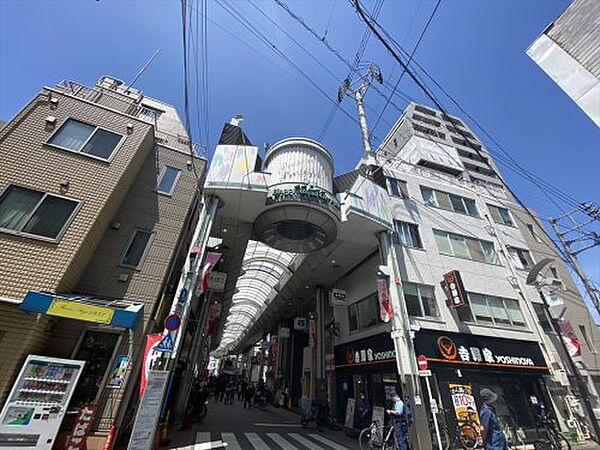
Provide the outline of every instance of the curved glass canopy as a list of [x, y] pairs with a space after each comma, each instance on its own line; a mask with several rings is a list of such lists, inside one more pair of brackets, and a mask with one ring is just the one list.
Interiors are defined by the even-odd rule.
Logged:
[[242, 267], [243, 271], [237, 280], [236, 291], [232, 298], [232, 302], [224, 328], [220, 344], [215, 353], [220, 354], [226, 354], [233, 350], [243, 339], [253, 323], [257, 320], [267, 307], [269, 303], [274, 297], [275, 287], [287, 271], [296, 254], [274, 249], [265, 244], [255, 241], [249, 241], [243, 258]]

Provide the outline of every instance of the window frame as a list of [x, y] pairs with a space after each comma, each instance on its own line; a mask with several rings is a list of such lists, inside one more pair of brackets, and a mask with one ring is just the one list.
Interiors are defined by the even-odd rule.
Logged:
[[[518, 331], [531, 331], [525, 315], [521, 307], [521, 303], [518, 299], [508, 298], [472, 292], [467, 292], [468, 301], [466, 305], [460, 308], [468, 307], [470, 320], [461, 320], [461, 321], [479, 326], [483, 326], [487, 327], [492, 326], [497, 328], [510, 329], [515, 329]], [[490, 314], [491, 323], [485, 322], [478, 322], [475, 314], [471, 306], [472, 302], [472, 297], [473, 295], [483, 298]], [[497, 324], [497, 318], [494, 316], [492, 307], [490, 304], [490, 299], [500, 300], [503, 306], [503, 309], [510, 324]], [[523, 325], [516, 325], [513, 321], [510, 310], [507, 306], [507, 302], [516, 302], [520, 313], [523, 319]]]
[[[491, 204], [487, 204], [489, 211], [490, 209], [490, 214], [494, 223], [501, 225], [507, 226], [513, 228], [517, 228], [516, 223], [509, 209], [504, 207]], [[506, 211], [508, 217], [511, 223], [509, 224], [505, 222], [502, 212], [502, 210]], [[502, 221], [500, 222], [496, 221], [493, 213], [492, 212], [494, 208], [497, 212], [498, 216]]]
[[[166, 164], [168, 165], [164, 165], [157, 180], [155, 191], [159, 194], [171, 197], [173, 196], [173, 193], [180, 178], [183, 170], [173, 166]], [[166, 173], [168, 168], [175, 169], [177, 173], [170, 190], [168, 192], [159, 190], [159, 187], [162, 179]]]
[[58, 243], [60, 241], [82, 206], [83, 202], [84, 201], [62, 195], [56, 194], [17, 184], [8, 184], [0, 194], [0, 203], [12, 186], [37, 192], [43, 194], [39, 201], [28, 215], [24, 223], [27, 224], [31, 218], [42, 204], [45, 199], [49, 196], [65, 199], [76, 203], [75, 207], [63, 225], [55, 238], [39, 235], [18, 230], [14, 230], [9, 228], [0, 227], [0, 233], [5, 233], [28, 238], [40, 240], [47, 242]]
[[[502, 266], [497, 249], [493, 242], [465, 236], [451, 232], [434, 228], [433, 231], [434, 235], [434, 239], [438, 248], [438, 252], [442, 255], [460, 258], [494, 265], [498, 266]], [[472, 257], [467, 241], [468, 238], [476, 241], [480, 244], [481, 251], [485, 258], [486, 252], [482, 242], [490, 243], [493, 246], [496, 262], [492, 262], [485, 259], [476, 259]], [[469, 257], [457, 255], [454, 249], [450, 235], [453, 235], [462, 239], [469, 255]], [[437, 241], [438, 237], [436, 233], [444, 233], [450, 249], [452, 249], [452, 254], [442, 251]]]
[[[156, 232], [149, 230], [137, 227], [135, 227], [130, 234], [127, 243], [124, 248], [119, 259], [119, 266], [136, 270], [140, 271], [143, 264], [151, 246]], [[137, 232], [142, 232], [149, 233], [150, 235], [143, 252], [137, 265], [136, 266], [124, 263], [125, 257], [130, 247], [133, 242]]]
[[[509, 256], [515, 266], [517, 261], [513, 258], [513, 251], [515, 252], [519, 262], [519, 266], [517, 266], [517, 270], [530, 271], [534, 267], [536, 263], [529, 249], [525, 249], [518, 247], [511, 246], [507, 246], [507, 251], [508, 249]], [[519, 252], [525, 252], [529, 259], [532, 264], [528, 267], [524, 267]], [[527, 259], [526, 257], [523, 259]]]
[[[379, 312], [378, 297], [377, 291], [372, 292], [372, 293], [365, 296], [353, 303], [348, 305], [347, 311], [348, 315], [348, 326], [349, 334], [353, 334], [362, 332], [371, 329], [386, 323], [381, 320]], [[373, 299], [377, 302], [377, 306], [376, 323], [370, 326], [366, 327], [361, 327], [361, 317], [359, 305], [362, 302], [369, 300], [369, 299]], [[350, 313], [352, 307], [355, 311], [357, 329], [351, 329], [350, 324], [351, 322], [350, 317]]]
[[[402, 291], [404, 299], [406, 305], [406, 294], [404, 291], [404, 286], [410, 285], [416, 288], [418, 301], [418, 305], [421, 312], [419, 316], [411, 315], [409, 313], [409, 317], [420, 319], [427, 319], [432, 320], [440, 319], [440, 310], [438, 302], [435, 293], [435, 287], [430, 285], [408, 282], [404, 282], [402, 285]], [[425, 310], [423, 302], [423, 296], [421, 292], [421, 288], [430, 288], [432, 293], [433, 300], [437, 314], [434, 316], [425, 314]], [[408, 312], [408, 305], [405, 306]]]
[[[115, 131], [81, 120], [71, 117], [67, 117], [51, 134], [49, 138], [46, 140], [45, 145], [75, 154], [82, 155], [96, 160], [110, 163], [122, 145], [126, 137], [124, 134], [115, 132]], [[108, 158], [104, 158], [88, 153], [84, 153], [80, 150], [75, 150], [52, 143], [52, 139], [58, 134], [69, 121], [78, 122], [95, 128], [93, 131], [81, 145], [81, 149], [83, 149], [96, 133], [99, 129], [119, 136], [121, 137]]]
[[[390, 176], [386, 176], [386, 185], [388, 194], [393, 197], [404, 199], [408, 199], [410, 198], [408, 190], [408, 185], [406, 181]], [[399, 195], [394, 193], [392, 187], [392, 182], [395, 182], [398, 187], [398, 183], [404, 186], [404, 193], [402, 189], [398, 189]]]
[[[395, 243], [404, 247], [413, 249], [424, 250], [423, 241], [421, 237], [418, 224], [407, 222], [401, 220], [393, 219], [394, 233], [394, 241]], [[405, 244], [400, 238], [400, 234], [398, 231], [397, 224], [405, 224], [410, 227], [414, 227], [416, 231], [416, 235], [418, 240], [418, 246], [410, 245]], [[411, 235], [411, 241], [412, 239], [412, 232]]]
[[[444, 191], [424, 185], [419, 185], [423, 202], [427, 206], [441, 209], [477, 219], [482, 219], [476, 200], [474, 199], [457, 194]], [[446, 208], [440, 205], [440, 203], [437, 197], [438, 194], [448, 196], [448, 201], [452, 208]], [[455, 210], [452, 200], [452, 196], [460, 199], [465, 212]], [[470, 209], [467, 205], [466, 199], [472, 201], [475, 207], [476, 215], [469, 214]], [[433, 204], [429, 202], [425, 199], [424, 190], [428, 190], [432, 192], [432, 199], [434, 200]]]

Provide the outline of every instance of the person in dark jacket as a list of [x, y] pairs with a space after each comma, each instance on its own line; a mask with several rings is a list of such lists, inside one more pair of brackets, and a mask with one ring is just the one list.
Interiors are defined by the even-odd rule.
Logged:
[[485, 388], [480, 391], [480, 396], [483, 402], [480, 412], [480, 421], [484, 450], [507, 450], [508, 448], [505, 435], [500, 425], [497, 414], [495, 409], [495, 405], [498, 399], [498, 395], [490, 389]]
[[245, 410], [248, 404], [248, 409], [252, 408], [252, 403], [255, 393], [255, 389], [253, 384], [250, 385], [248, 385], [244, 394], [244, 404], [243, 406]]

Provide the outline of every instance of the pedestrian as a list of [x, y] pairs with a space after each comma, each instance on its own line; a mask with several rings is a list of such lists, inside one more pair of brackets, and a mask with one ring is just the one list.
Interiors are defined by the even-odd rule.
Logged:
[[230, 381], [227, 385], [226, 387], [225, 404], [230, 404], [230, 405], [234, 403], [235, 385], [234, 381]]
[[247, 381], [245, 379], [241, 379], [243, 380], [241, 381], [238, 393], [238, 401], [242, 400], [244, 397], [245, 392], [248, 385]]
[[395, 393], [392, 397], [393, 405], [393, 409], [385, 411], [393, 417], [393, 424], [397, 448], [399, 450], [409, 450], [408, 441], [407, 437], [409, 424], [407, 418], [407, 407], [398, 394]]
[[252, 408], [252, 403], [254, 396], [254, 385], [252, 384], [248, 386], [244, 394], [244, 404], [243, 406], [245, 410], [248, 404], [248, 409]]
[[483, 388], [480, 392], [480, 396], [483, 402], [483, 404], [480, 410], [480, 421], [484, 450], [507, 450], [508, 448], [505, 436], [500, 425], [497, 414], [495, 409], [495, 405], [498, 399], [498, 396], [495, 392], [488, 388]]

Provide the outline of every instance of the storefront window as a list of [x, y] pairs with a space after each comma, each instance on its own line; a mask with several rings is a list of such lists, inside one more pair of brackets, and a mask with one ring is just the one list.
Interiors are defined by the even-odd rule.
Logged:
[[77, 406], [83, 403], [92, 402], [95, 400], [110, 364], [117, 344], [119, 342], [120, 334], [93, 330], [86, 330], [78, 349], [72, 359], [78, 360], [82, 360], [86, 362], [76, 389], [71, 400], [71, 406]]

